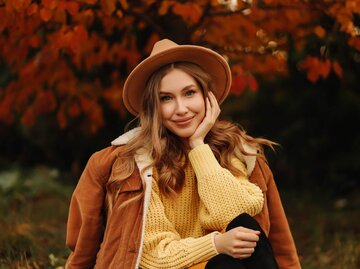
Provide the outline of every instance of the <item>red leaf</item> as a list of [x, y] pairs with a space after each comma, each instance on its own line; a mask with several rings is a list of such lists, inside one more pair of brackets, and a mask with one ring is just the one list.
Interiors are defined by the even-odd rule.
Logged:
[[251, 90], [255, 92], [259, 91], [258, 90], [258, 84], [256, 80], [253, 75], [249, 74], [247, 77], [248, 85]]
[[74, 15], [76, 15], [78, 13], [79, 9], [79, 4], [75, 2], [67, 2], [66, 4], [66, 8], [69, 13], [69, 14]]
[[336, 75], [340, 78], [344, 77], [343, 76], [343, 70], [340, 64], [336, 61], [335, 60], [332, 64], [332, 67]]
[[66, 128], [67, 124], [68, 124], [64, 111], [64, 106], [62, 103], [61, 107], [57, 113], [56, 117], [57, 119], [57, 121], [61, 129], [62, 127], [62, 129]]
[[239, 96], [241, 95], [245, 88], [247, 83], [246, 78], [242, 75], [235, 75], [233, 78], [232, 86], [231, 87], [231, 91], [234, 95]]
[[116, 7], [116, 0], [101, 0], [101, 5], [103, 10], [105, 14], [110, 16], [115, 11]]
[[191, 23], [195, 23], [200, 19], [202, 11], [198, 4], [194, 3], [187, 3], [183, 4], [176, 2], [173, 6], [172, 10], [174, 14], [176, 14], [183, 17], [183, 18]]
[[46, 114], [51, 112], [55, 110], [56, 106], [56, 101], [54, 95], [51, 91], [41, 91], [40, 93], [39, 91], [34, 102], [34, 109], [37, 115], [38, 114]]
[[26, 126], [31, 127], [35, 124], [35, 119], [36, 119], [34, 111], [34, 110], [31, 106], [27, 108], [21, 118], [21, 123]]
[[27, 9], [27, 14], [28, 16], [32, 16], [34, 14], [38, 12], [38, 5], [34, 3], [32, 3]]
[[49, 9], [52, 10], [56, 8], [58, 4], [58, 0], [42, 0], [42, 3], [44, 7]]
[[40, 44], [40, 38], [36, 35], [34, 35], [30, 37], [28, 42], [31, 47], [34, 48], [38, 48]]
[[70, 105], [68, 109], [68, 113], [70, 117], [75, 117], [79, 116], [81, 112], [79, 104], [77, 100], [73, 100]]
[[45, 8], [41, 8], [40, 13], [40, 15], [43, 21], [48, 22], [52, 17], [52, 13], [50, 9]]
[[331, 68], [331, 63], [329, 59], [325, 59], [327, 60], [320, 62], [320, 74], [324, 80], [325, 79], [328, 77], [328, 76], [330, 72]]

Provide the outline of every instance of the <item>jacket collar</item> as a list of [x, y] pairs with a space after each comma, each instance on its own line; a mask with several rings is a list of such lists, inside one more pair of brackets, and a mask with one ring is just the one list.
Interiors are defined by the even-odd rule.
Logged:
[[[127, 144], [132, 138], [136, 137], [136, 136], [140, 130], [140, 127], [137, 127], [123, 134], [111, 142], [112, 146], [117, 146]], [[250, 176], [252, 173], [254, 169], [256, 161], [256, 156], [246, 156], [242, 154], [241, 154], [240, 158], [244, 160], [246, 164], [248, 176]], [[255, 154], [257, 153], [257, 149], [244, 142], [243, 143], [243, 147], [245, 151], [251, 154]]]

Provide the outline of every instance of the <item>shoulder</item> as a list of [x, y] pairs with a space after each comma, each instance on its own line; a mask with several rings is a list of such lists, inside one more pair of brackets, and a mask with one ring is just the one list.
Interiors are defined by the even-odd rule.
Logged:
[[262, 157], [257, 156], [256, 159], [255, 165], [253, 170], [249, 178], [249, 181], [258, 185], [263, 191], [267, 191], [267, 186], [269, 182], [272, 178], [272, 172], [266, 160]]
[[93, 153], [90, 158], [90, 160], [100, 162], [105, 163], [110, 160], [115, 159], [119, 153], [121, 148], [120, 146], [109, 146]]
[[119, 155], [121, 151], [121, 147], [119, 146], [109, 146], [93, 153], [89, 159], [87, 164], [87, 168], [95, 170], [100, 177], [108, 175], [110, 173], [112, 166], [116, 159]]

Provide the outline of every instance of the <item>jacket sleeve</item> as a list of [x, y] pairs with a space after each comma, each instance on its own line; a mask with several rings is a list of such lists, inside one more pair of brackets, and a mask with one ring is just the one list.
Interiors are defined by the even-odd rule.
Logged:
[[76, 269], [93, 268], [96, 261], [96, 256], [102, 240], [102, 233], [104, 222], [102, 214], [103, 214], [103, 204], [105, 195], [104, 186], [107, 179], [98, 174], [96, 167], [98, 160], [98, 153], [94, 153], [90, 158], [73, 193], [70, 204], [67, 226], [66, 245], [70, 248], [71, 253], [66, 262], [66, 269]]
[[296, 248], [284, 210], [278, 190], [272, 173], [270, 169], [266, 163], [262, 160], [258, 160], [258, 164], [259, 164], [263, 174], [267, 176], [267, 187], [266, 198], [268, 205], [268, 211], [270, 223], [270, 230], [268, 236], [269, 240], [271, 243], [274, 253], [280, 269], [300, 269], [301, 267], [298, 256]]

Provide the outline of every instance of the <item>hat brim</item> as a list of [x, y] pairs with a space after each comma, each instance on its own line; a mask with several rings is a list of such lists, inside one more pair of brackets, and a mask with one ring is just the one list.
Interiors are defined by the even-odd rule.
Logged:
[[125, 106], [129, 112], [136, 116], [139, 114], [142, 100], [142, 94], [145, 89], [148, 80], [152, 73], [161, 67], [170, 63], [181, 61], [189, 62], [197, 64], [206, 72], [210, 75], [213, 81], [215, 89], [215, 95], [219, 103], [223, 103], [229, 92], [231, 84], [231, 72], [228, 64], [222, 56], [215, 52], [207, 48], [193, 45], [179, 45], [179, 46], [169, 49], [147, 58], [137, 65], [129, 75], [124, 85], [123, 92], [123, 101]]

